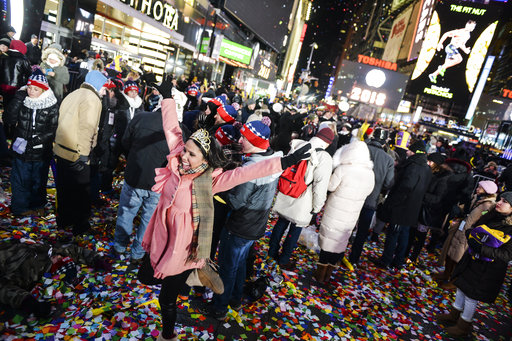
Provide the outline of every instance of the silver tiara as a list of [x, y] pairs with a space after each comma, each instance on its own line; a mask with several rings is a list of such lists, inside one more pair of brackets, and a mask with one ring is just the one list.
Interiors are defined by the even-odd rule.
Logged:
[[199, 129], [193, 133], [190, 137], [190, 138], [198, 143], [206, 153], [209, 153], [210, 149], [210, 135], [208, 131], [204, 129]]

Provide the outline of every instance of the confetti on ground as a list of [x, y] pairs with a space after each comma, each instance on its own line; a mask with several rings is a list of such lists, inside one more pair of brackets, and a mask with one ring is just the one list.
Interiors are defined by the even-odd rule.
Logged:
[[[231, 309], [225, 322], [202, 316], [196, 309], [206, 303], [207, 294], [190, 292], [190, 296], [180, 298], [177, 328], [180, 340], [445, 340], [447, 336], [433, 318], [435, 314], [448, 309], [455, 293], [442, 291], [430, 279], [429, 270], [436, 270], [434, 256], [421, 254], [425, 268], [409, 268], [400, 272], [388, 272], [376, 268], [366, 259], [380, 254], [382, 248], [374, 243], [367, 243], [362, 265], [353, 272], [340, 266], [327, 285], [319, 286], [310, 278], [319, 256], [301, 246], [294, 252], [293, 259], [296, 263], [296, 270], [283, 272], [279, 278], [272, 278], [265, 296], [253, 303], [247, 302], [239, 313]], [[79, 273], [80, 283], [73, 289], [60, 282], [57, 277], [45, 276], [32, 292], [36, 297], [50, 301], [55, 307], [51, 318], [38, 320], [33, 317], [28, 318], [11, 309], [0, 311], [0, 331], [4, 340], [153, 340], [158, 336], [161, 325], [158, 309], [159, 286], [144, 286], [137, 281], [135, 272], [129, 271], [129, 258], [114, 260], [112, 273], [96, 272], [84, 266]], [[45, 217], [12, 218], [9, 212], [9, 169], [1, 169], [2, 187], [7, 193], [8, 201], [0, 204], [0, 239], [25, 239], [53, 241], [71, 237], [68, 231], [59, 231], [56, 226], [53, 207], [55, 195], [53, 179], [49, 179], [49, 201]], [[473, 340], [509, 340], [512, 335], [512, 306], [503, 291], [494, 305], [481, 304], [475, 318]], [[77, 240], [80, 245], [108, 255], [111, 249], [122, 178], [117, 176], [114, 182], [114, 192], [101, 196], [107, 205], [93, 209], [93, 234]], [[257, 275], [261, 275], [270, 268], [265, 261], [269, 235], [275, 219], [270, 220], [266, 236], [255, 245], [258, 256], [255, 266]], [[509, 273], [507, 287], [510, 283]]]

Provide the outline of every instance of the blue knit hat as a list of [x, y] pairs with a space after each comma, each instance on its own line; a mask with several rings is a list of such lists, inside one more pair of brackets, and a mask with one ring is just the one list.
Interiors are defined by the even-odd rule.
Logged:
[[104, 85], [107, 81], [107, 77], [106, 77], [100, 72], [96, 70], [93, 70], [88, 72], [85, 78], [85, 82], [91, 85], [92, 86], [99, 92]]
[[239, 130], [232, 125], [230, 124], [226, 124], [218, 128], [215, 134], [216, 139], [222, 144], [220, 145], [228, 145], [239, 141], [240, 137], [240, 133]]
[[266, 150], [269, 148], [269, 144], [270, 128], [261, 121], [252, 121], [243, 125], [243, 126], [240, 132], [251, 144], [261, 149]]
[[129, 91], [133, 90], [139, 92], [139, 88], [136, 82], [132, 80], [127, 80], [129, 81], [126, 81], [123, 87], [123, 91], [125, 94]]
[[217, 108], [217, 112], [220, 116], [226, 123], [230, 123], [234, 122], [239, 113], [237, 111], [233, 106], [229, 105], [223, 105]]
[[48, 90], [49, 88], [48, 80], [47, 79], [40, 69], [36, 69], [29, 78], [27, 84], [27, 86], [36, 86], [44, 90]]

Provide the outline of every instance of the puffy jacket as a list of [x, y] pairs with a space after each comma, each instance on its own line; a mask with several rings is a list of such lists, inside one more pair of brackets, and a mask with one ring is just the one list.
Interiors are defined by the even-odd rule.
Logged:
[[443, 203], [448, 190], [448, 182], [451, 175], [451, 169], [446, 167], [433, 174], [426, 193], [423, 200], [422, 210], [419, 217], [419, 222], [426, 226], [437, 228], [441, 228], [445, 218], [446, 212], [443, 208]]
[[27, 84], [28, 78], [32, 72], [31, 68], [30, 63], [27, 58], [23, 54], [16, 50], [9, 50], [5, 53], [0, 53], [0, 84], [5, 86], [6, 85], [18, 89]]
[[[278, 192], [275, 203], [273, 207], [273, 211], [293, 223], [300, 227], [304, 227], [308, 225], [312, 218], [312, 213], [318, 213], [322, 209], [327, 197], [327, 190], [332, 171], [332, 157], [324, 150], [315, 148], [315, 137], [310, 142], [312, 145], [312, 154], [308, 161], [305, 177], [305, 181], [308, 186], [305, 192], [298, 198], [291, 197]], [[292, 141], [291, 152], [292, 152], [304, 145], [306, 141], [296, 139]]]
[[21, 88], [10, 102], [4, 114], [4, 122], [13, 132], [13, 142], [19, 137], [27, 140], [27, 145], [24, 154], [13, 153], [15, 156], [26, 161], [41, 161], [44, 159], [49, 159], [52, 155], [52, 145], [57, 127], [58, 121], [58, 110], [57, 101], [51, 89], [44, 92], [37, 98], [30, 98], [27, 94], [26, 88]]
[[[479, 259], [475, 259], [466, 251], [460, 262], [457, 265], [453, 273], [454, 283], [465, 295], [480, 302], [493, 303], [497, 297], [503, 284], [507, 270], [508, 264], [512, 259], [512, 239], [499, 247], [495, 248], [483, 245], [480, 254], [483, 257], [490, 258], [495, 261], [490, 262]], [[512, 235], [512, 216], [505, 217], [494, 210], [481, 217], [474, 225], [475, 227], [484, 224], [491, 228], [502, 232], [506, 235]]]
[[328, 188], [331, 193], [327, 200], [323, 217], [321, 222], [319, 238], [319, 244], [322, 250], [335, 253], [339, 253], [345, 251], [351, 234], [359, 218], [360, 212], [367, 197], [372, 191], [374, 187], [374, 183], [373, 164], [371, 160], [367, 145], [361, 141], [355, 141], [343, 147], [337, 151], [333, 158], [334, 172], [331, 176]]
[[483, 215], [488, 213], [492, 209], [494, 208], [496, 196], [493, 195], [488, 197], [478, 199], [475, 197], [471, 206], [471, 210], [465, 220], [465, 224], [463, 230], [459, 230], [460, 223], [455, 223], [451, 225], [448, 232], [448, 236], [443, 246], [440, 258], [441, 264], [445, 262], [446, 255], [456, 262], [460, 261], [464, 253], [468, 247], [465, 231], [466, 231], [474, 227], [475, 222], [479, 220]]
[[[233, 188], [227, 193], [226, 197], [232, 210], [230, 215], [226, 224], [226, 228], [231, 232], [239, 237], [251, 240], [256, 240], [260, 238], [264, 235], [270, 209], [275, 193], [280, 172], [241, 184]], [[276, 157], [282, 157], [282, 153], [273, 151], [270, 149], [263, 153], [251, 155], [244, 164], [243, 167]]]
[[63, 101], [59, 110], [59, 122], [55, 138], [55, 142], [53, 150], [56, 155], [71, 162], [77, 161], [80, 155], [89, 156], [92, 148], [96, 145], [98, 128], [102, 107], [102, 103], [98, 93], [90, 84], [83, 83], [80, 88], [69, 94]]
[[370, 195], [366, 199], [364, 206], [365, 207], [375, 210], [377, 206], [378, 199], [383, 187], [386, 189], [390, 189], [393, 185], [395, 172], [394, 171], [394, 162], [392, 157], [383, 149], [381, 144], [375, 141], [370, 141], [367, 143], [370, 154], [370, 157], [373, 162], [374, 180], [375, 185]]
[[[48, 80], [50, 87], [54, 92], [56, 97], [59, 102], [63, 99], [64, 93], [64, 86], [69, 83], [69, 73], [68, 68], [64, 66], [65, 62], [65, 58], [61, 51], [55, 48], [49, 47], [42, 52], [42, 58], [43, 62], [40, 64], [40, 68], [43, 70], [51, 69], [55, 74], [54, 76], [51, 76], [46, 73], [46, 76]], [[59, 65], [53, 67], [48, 64], [47, 61], [49, 54], [54, 54], [58, 56], [59, 60]]]
[[406, 159], [399, 167], [397, 172], [396, 181], [394, 185], [383, 204], [382, 211], [379, 208], [379, 219], [393, 225], [395, 224], [407, 226], [414, 226], [418, 221], [419, 216], [424, 197], [429, 185], [432, 175], [431, 170], [427, 163], [427, 158], [426, 154], [415, 154]]
[[37, 243], [33, 244], [2, 242], [0, 245], [0, 303], [8, 305], [14, 308], [19, 308], [24, 299], [29, 295], [34, 286], [42, 277], [45, 272], [49, 272], [52, 265], [51, 254], [56, 255], [69, 256], [78, 264], [82, 263], [92, 266], [100, 256], [93, 251], [73, 245], [58, 246], [53, 248], [49, 245]]

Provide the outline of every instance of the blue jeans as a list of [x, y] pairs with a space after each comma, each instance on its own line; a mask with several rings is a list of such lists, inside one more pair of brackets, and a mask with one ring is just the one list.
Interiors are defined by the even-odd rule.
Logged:
[[224, 293], [221, 295], [214, 294], [213, 299], [214, 309], [218, 312], [226, 312], [230, 300], [238, 302], [242, 302], [243, 290], [246, 274], [246, 260], [254, 240], [250, 240], [239, 237], [233, 234], [224, 228], [221, 233], [218, 259], [219, 269], [219, 273], [224, 285]]
[[141, 245], [146, 228], [157, 205], [161, 194], [147, 190], [135, 188], [128, 185], [125, 180], [121, 193], [117, 217], [116, 228], [114, 236], [114, 247], [117, 252], [121, 253], [125, 252], [130, 240], [133, 229], [133, 221], [139, 210], [142, 207], [140, 219], [140, 224], [137, 229], [136, 234], [131, 249], [131, 259], [141, 259], [145, 252]]
[[350, 254], [349, 259], [350, 263], [355, 264], [359, 263], [363, 247], [368, 238], [369, 230], [371, 223], [375, 210], [367, 207], [363, 207], [360, 213], [359, 220], [357, 226], [357, 231], [356, 236], [352, 245]]
[[11, 186], [12, 190], [11, 207], [11, 212], [16, 215], [18, 215], [30, 210], [40, 209], [44, 207], [47, 201], [46, 196], [46, 189], [49, 166], [49, 161], [24, 161], [14, 156], [13, 160], [11, 174]]
[[[296, 224], [290, 222], [286, 219], [280, 216], [274, 227], [269, 241], [269, 247], [268, 256], [278, 260], [278, 264], [283, 265], [289, 263], [292, 253], [296, 246], [301, 233], [302, 229], [301, 227], [297, 227]], [[281, 255], [279, 255], [279, 251], [280, 243], [285, 231], [289, 225], [289, 230], [282, 247]]]
[[410, 227], [401, 225], [390, 225], [386, 232], [386, 236], [383, 255], [381, 259], [384, 265], [389, 266], [402, 267], [404, 263], [408, 244], [409, 240], [409, 233]]

